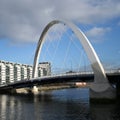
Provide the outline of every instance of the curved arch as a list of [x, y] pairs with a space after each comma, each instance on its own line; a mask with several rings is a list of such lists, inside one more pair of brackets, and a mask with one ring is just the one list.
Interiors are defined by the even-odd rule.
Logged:
[[[94, 49], [89, 41], [85, 35], [77, 26], [70, 22], [66, 21], [55, 20], [51, 22], [44, 28], [44, 29], [39, 39], [39, 40], [36, 51], [34, 59], [33, 69], [33, 73], [32, 77], [34, 78], [37, 77], [37, 69], [39, 57], [41, 50], [43, 44], [45, 40], [44, 38], [46, 34], [50, 28], [51, 27], [56, 24], [61, 23], [65, 24], [66, 25], [72, 29], [72, 30], [78, 38], [80, 41], [80, 42], [82, 45], [87, 55], [89, 60], [90, 60], [92, 68], [94, 72], [94, 76], [95, 78], [94, 83], [108, 83], [108, 82], [105, 72], [101, 63]], [[109, 85], [105, 87], [105, 88], [109, 86]]]

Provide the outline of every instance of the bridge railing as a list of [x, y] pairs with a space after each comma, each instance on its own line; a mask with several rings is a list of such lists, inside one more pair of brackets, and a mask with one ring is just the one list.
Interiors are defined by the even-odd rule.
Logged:
[[106, 69], [105, 71], [106, 75], [108, 73], [120, 73], [120, 69], [113, 69], [109, 70], [111, 69]]
[[[71, 73], [64, 73], [58, 74], [54, 74], [47, 76], [37, 77], [42, 79], [47, 78], [52, 78], [55, 77], [53, 78], [58, 77], [67, 76], [65, 77], [70, 76], [84, 75], [95, 74], [92, 72], [73, 72]], [[34, 79], [34, 78], [33, 77], [33, 79]]]
[[[85, 75], [94, 74], [93, 71], [86, 71], [88, 72], [84, 71], [79, 71], [81, 72], [67, 72], [59, 74], [52, 74], [48, 76], [45, 76], [37, 77], [42, 79], [47, 78], [52, 78], [55, 77], [53, 78], [57, 77], [66, 76], [70, 76], [75, 75], [73, 76], [78, 75]], [[31, 80], [31, 81], [35, 79], [38, 79], [36, 78], [30, 78], [32, 79], [27, 78], [25, 79], [21, 79], [23, 80], [16, 81], [9, 83], [0, 84], [0, 86], [5, 86], [11, 84], [13, 84], [25, 81]], [[118, 73], [120, 74], [120, 70], [116, 69], [112, 69], [110, 70], [106, 70], [105, 73], [107, 74], [111, 73], [109, 74]]]

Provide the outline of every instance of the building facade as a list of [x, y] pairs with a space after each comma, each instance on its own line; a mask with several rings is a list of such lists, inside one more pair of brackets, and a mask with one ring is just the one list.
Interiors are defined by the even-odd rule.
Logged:
[[50, 62], [41, 62], [43, 63], [39, 63], [38, 66], [38, 76], [47, 76], [51, 75], [51, 66]]
[[[11, 82], [19, 81], [25, 79], [31, 79], [32, 77], [32, 73], [33, 67], [30, 65], [16, 63], [3, 61], [0, 61], [0, 84], [13, 83]], [[42, 62], [44, 63], [39, 63], [38, 68], [38, 77], [50, 75], [51, 73], [51, 64], [48, 62]]]

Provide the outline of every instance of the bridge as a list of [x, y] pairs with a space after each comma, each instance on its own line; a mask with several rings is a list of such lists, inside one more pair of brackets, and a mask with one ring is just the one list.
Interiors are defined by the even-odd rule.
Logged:
[[[90, 98], [101, 99], [101, 98], [114, 99], [116, 96], [116, 88], [119, 88], [120, 84], [119, 85], [120, 75], [118, 72], [117, 74], [113, 73], [105, 73], [105, 71], [98, 57], [98, 56], [89, 40], [88, 39], [82, 31], [74, 24], [70, 22], [63, 20], [55, 20], [51, 22], [44, 28], [44, 29], [40, 37], [38, 42], [37, 47], [35, 54], [33, 66], [33, 74], [32, 76], [33, 78], [29, 80], [21, 80], [21, 81], [5, 85], [0, 87], [0, 90], [5, 90], [14, 88], [33, 87], [34, 89], [34, 86], [39, 85], [55, 83], [72, 82], [89, 82], [91, 83], [90, 88]], [[54, 24], [63, 24], [68, 26], [72, 30], [79, 40], [83, 47], [90, 61], [92, 69], [93, 69], [93, 73], [83, 74], [79, 73], [65, 74], [53, 76], [49, 76], [38, 78], [37, 75], [37, 71], [38, 63], [42, 47], [44, 42], [45, 42], [45, 38], [46, 34], [52, 26], [56, 25]], [[118, 87], [114, 88], [111, 84], [111, 83], [116, 85]]]
[[[30, 79], [26, 79], [19, 81], [17, 81], [13, 83], [10, 83], [0, 86], [0, 91], [4, 90], [22, 88], [30, 87], [31, 89], [34, 86], [44, 85], [60, 83], [70, 83], [83, 82], [90, 83], [94, 82], [94, 73], [92, 72], [85, 72], [81, 73], [68, 73], [56, 75], [49, 76], [45, 76], [31, 79], [29, 80]], [[109, 81], [112, 85], [115, 85], [120, 82], [120, 72], [118, 73], [112, 72], [112, 73], [110, 72], [108, 73], [106, 73], [106, 75]]]

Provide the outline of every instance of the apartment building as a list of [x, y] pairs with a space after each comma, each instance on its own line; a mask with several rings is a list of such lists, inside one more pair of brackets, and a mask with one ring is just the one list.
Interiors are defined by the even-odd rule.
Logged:
[[[33, 66], [31, 65], [17, 63], [2, 61], [0, 59], [0, 84], [11, 83], [17, 81], [23, 80], [24, 79], [28, 79], [32, 78], [32, 74]], [[50, 75], [51, 73], [51, 64], [48, 62], [42, 62], [44, 63], [39, 63], [38, 68], [38, 77], [43, 76]]]

